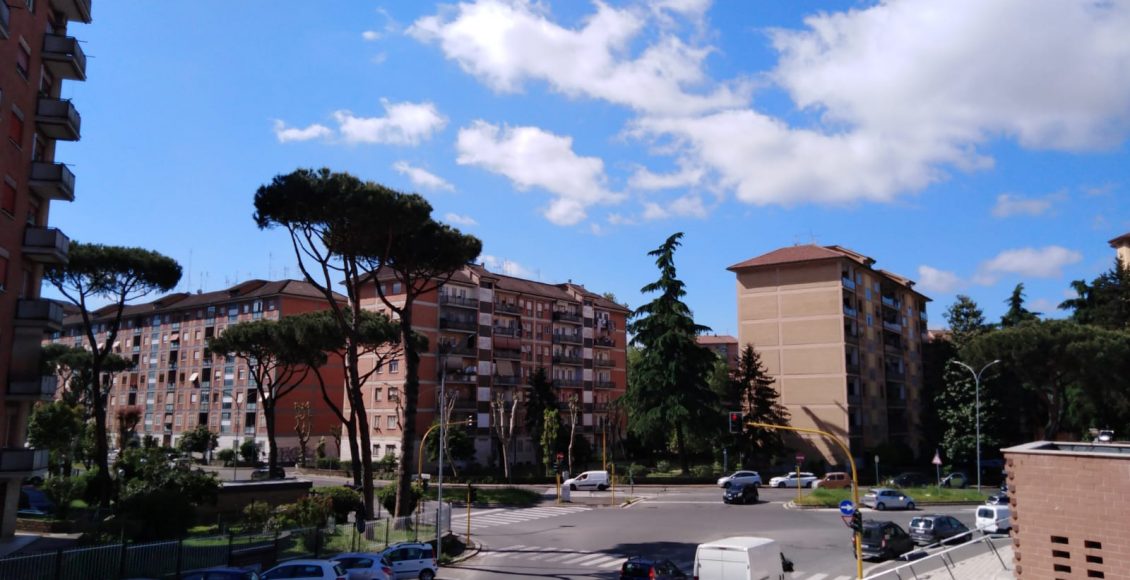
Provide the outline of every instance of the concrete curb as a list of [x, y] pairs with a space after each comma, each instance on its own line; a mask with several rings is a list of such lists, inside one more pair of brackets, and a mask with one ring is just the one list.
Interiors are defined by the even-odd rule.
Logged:
[[[986, 505], [982, 502], [939, 502], [921, 503], [915, 502], [916, 511], [925, 511], [921, 508], [938, 507], [961, 506], [975, 506]], [[797, 505], [793, 499], [784, 504], [785, 509], [804, 510], [815, 510], [838, 511], [837, 507]], [[859, 506], [859, 511], [879, 512], [875, 509], [863, 506]], [[910, 511], [908, 510], [885, 510], [888, 511]]]
[[463, 554], [458, 557], [453, 559], [449, 565], [450, 566], [455, 566], [478, 555], [481, 550], [481, 544], [476, 542], [473, 540], [467, 540], [467, 549], [465, 549]]

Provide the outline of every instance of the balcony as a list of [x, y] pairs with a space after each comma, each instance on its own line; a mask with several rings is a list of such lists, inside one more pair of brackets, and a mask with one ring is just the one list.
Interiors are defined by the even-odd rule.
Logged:
[[594, 361], [594, 365], [598, 367], [612, 367], [616, 364], [612, 359], [599, 358], [595, 358]]
[[42, 264], [63, 264], [67, 261], [70, 239], [58, 229], [41, 227], [29, 226], [25, 231], [23, 249], [23, 254], [26, 259]]
[[46, 470], [48, 466], [48, 450], [43, 449], [10, 448], [0, 449], [0, 473], [6, 474], [25, 473]]
[[15, 326], [39, 326], [57, 332], [62, 330], [62, 323], [64, 316], [64, 309], [59, 303], [44, 299], [20, 299], [17, 303], [17, 308], [15, 322]]
[[76, 38], [57, 35], [44, 35], [42, 58], [44, 66], [57, 78], [81, 81], [85, 80], [86, 58]]
[[896, 367], [889, 366], [885, 366], [885, 375], [888, 380], [892, 380], [901, 381], [905, 378], [905, 371]]
[[44, 97], [38, 100], [36, 120], [39, 131], [48, 137], [53, 139], [67, 141], [77, 141], [80, 137], [81, 118], [72, 102], [68, 100], [48, 98]]
[[558, 344], [582, 344], [582, 337], [578, 334], [554, 334], [552, 340], [553, 343]]
[[477, 349], [469, 345], [462, 345], [450, 346], [440, 352], [444, 354], [458, 356], [477, 356]]
[[891, 308], [898, 310], [902, 304], [896, 297], [888, 295], [883, 295], [881, 298], [882, 305], [886, 307]]
[[472, 320], [463, 320], [448, 318], [440, 318], [439, 325], [441, 329], [456, 330], [471, 332], [475, 332], [477, 329], [477, 324]]
[[842, 284], [845, 289], [852, 290], [856, 289], [856, 284], [850, 277], [846, 276], [842, 276]]
[[846, 373], [858, 375], [860, 372], [860, 366], [858, 362], [852, 363], [854, 362], [847, 361], [845, 367]]
[[497, 336], [503, 336], [512, 337], [517, 335], [519, 330], [517, 327], [513, 327], [493, 326], [493, 334]]
[[613, 338], [605, 336], [599, 336], [594, 339], [594, 346], [606, 348], [610, 348], [615, 346], [615, 341]]
[[28, 187], [43, 199], [72, 202], [74, 198], [75, 184], [75, 176], [65, 165], [58, 163], [33, 162], [31, 168]]
[[453, 373], [448, 373], [444, 374], [445, 382], [456, 383], [477, 383], [478, 376], [474, 373], [455, 372]]
[[56, 11], [61, 13], [67, 20], [87, 23], [91, 23], [91, 0], [50, 0], [51, 8]]
[[552, 356], [553, 364], [581, 365], [583, 360], [582, 357], [573, 355], [565, 355], [560, 354]]
[[552, 317], [554, 321], [568, 322], [578, 324], [582, 324], [582, 316], [576, 313], [564, 311], [554, 311]]
[[924, 309], [919, 311], [919, 316], [920, 320], [925, 321], [923, 322], [928, 321], [928, 318], [927, 313]]
[[594, 388], [607, 389], [612, 389], [616, 388], [616, 383], [612, 381], [600, 380], [594, 382]]
[[477, 310], [479, 306], [479, 301], [476, 299], [469, 298], [462, 296], [442, 294], [440, 296], [440, 304], [446, 306], [450, 306], [474, 309]]
[[554, 386], [559, 387], [582, 387], [582, 380], [577, 378], [554, 378], [553, 381]]
[[58, 377], [54, 375], [45, 375], [40, 377], [27, 380], [22, 380], [16, 377], [11, 377], [8, 388], [8, 395], [10, 399], [50, 400], [53, 399], [58, 385]]
[[9, 39], [10, 9], [5, 1], [0, 4], [0, 38], [5, 39]]
[[495, 312], [500, 313], [516, 315], [521, 315], [521, 310], [517, 304], [500, 302], [495, 304]]
[[902, 329], [900, 324], [897, 322], [891, 322], [884, 319], [883, 324], [884, 329], [893, 332], [901, 334]]
[[858, 311], [854, 308], [850, 307], [849, 305], [845, 304], [843, 307], [843, 311], [845, 315], [851, 317], [855, 317], [858, 315]]
[[509, 375], [505, 376], [501, 375], [493, 376], [493, 383], [496, 385], [517, 385], [521, 384], [521, 377], [514, 375]]
[[520, 350], [514, 349], [494, 349], [493, 353], [495, 358], [498, 358], [514, 360], [520, 360], [522, 354]]

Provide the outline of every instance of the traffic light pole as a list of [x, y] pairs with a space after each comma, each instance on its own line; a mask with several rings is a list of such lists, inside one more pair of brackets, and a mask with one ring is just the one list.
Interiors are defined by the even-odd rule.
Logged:
[[[784, 430], [804, 433], [817, 434], [835, 443], [845, 453], [851, 468], [853, 502], [857, 511], [859, 508], [859, 491], [858, 480], [855, 462], [847, 446], [837, 437], [829, 433], [819, 430], [752, 422], [746, 422], [743, 426], [779, 430]], [[853, 530], [855, 538], [854, 542], [857, 568], [857, 578], [863, 578], [862, 553], [862, 525], [857, 529]]]

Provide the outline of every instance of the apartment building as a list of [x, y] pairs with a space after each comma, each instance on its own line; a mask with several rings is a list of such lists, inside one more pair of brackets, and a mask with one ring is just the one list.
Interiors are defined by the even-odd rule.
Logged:
[[729, 335], [701, 335], [696, 338], [698, 344], [710, 350], [727, 363], [728, 367], [733, 370], [737, 368], [740, 355], [740, 349], [738, 345], [738, 339]]
[[[509, 401], [527, 396], [529, 377], [542, 367], [553, 384], [563, 415], [573, 394], [582, 405], [577, 432], [595, 442], [616, 417], [609, 413], [609, 404], [624, 394], [626, 387], [625, 323], [630, 310], [576, 283], [548, 284], [495, 273], [473, 264], [455, 273], [441, 288], [414, 301], [413, 322], [417, 331], [428, 338], [430, 350], [421, 357], [417, 431], [421, 437], [437, 418], [441, 376], [447, 397], [454, 397], [453, 418], [474, 417], [476, 462], [486, 465], [494, 453], [490, 402], [497, 392]], [[373, 432], [374, 458], [401, 451], [400, 400], [404, 381], [403, 360], [391, 359], [381, 366], [364, 387], [364, 397]], [[387, 306], [377, 297], [377, 282], [395, 304], [405, 296], [401, 284], [390, 275], [368, 280], [362, 289], [366, 308], [387, 312]], [[512, 462], [533, 462], [535, 444], [524, 432], [520, 415]], [[372, 356], [367, 364], [377, 364]]]
[[1130, 232], [1117, 237], [1109, 241], [1110, 246], [1116, 250], [1116, 256], [1124, 268], [1130, 268]]
[[[907, 444], [912, 450], [918, 448], [922, 382], [922, 345], [927, 339], [927, 297], [914, 290], [911, 280], [874, 267], [874, 259], [840, 246], [801, 245], [778, 249], [727, 268], [736, 274], [740, 346], [751, 344], [758, 350], [792, 417], [792, 426], [830, 431], [849, 445], [853, 456], [859, 458], [883, 443]], [[810, 458], [817, 457], [834, 464], [844, 464], [843, 453], [819, 437], [792, 437], [791, 441]]]
[[13, 536], [21, 482], [27, 476], [45, 472], [48, 451], [26, 448], [27, 417], [35, 401], [52, 398], [56, 385], [54, 377], [43, 377], [39, 369], [39, 349], [45, 332], [58, 329], [63, 317], [62, 307], [39, 296], [44, 265], [66, 261], [69, 239], [60, 230], [48, 227], [50, 202], [74, 200], [75, 175], [64, 165], [55, 161], [56, 142], [79, 140], [81, 119], [73, 104], [60, 98], [63, 80], [85, 81], [85, 57], [78, 41], [66, 33], [70, 22], [90, 22], [90, 0], [8, 0], [0, 3], [0, 129], [8, 138], [0, 148], [0, 283], [0, 398], [4, 407], [0, 419], [0, 541]]
[[[219, 435], [219, 448], [229, 448], [254, 437], [266, 452], [265, 421], [249, 370], [244, 359], [212, 355], [207, 348], [207, 339], [221, 334], [229, 325], [256, 320], [278, 320], [286, 316], [328, 308], [323, 295], [306, 281], [285, 280], [275, 281], [249, 280], [220, 291], [170, 294], [146, 303], [126, 306], [112, 352], [133, 362], [132, 370], [117, 374], [109, 394], [107, 421], [112, 447], [119, 447], [120, 411], [137, 408], [142, 417], [134, 432], [139, 436], [154, 436], [164, 445], [175, 445], [181, 434], [203, 424]], [[311, 455], [320, 435], [331, 441], [331, 430], [341, 422], [325, 403], [318, 379], [311, 375], [276, 406], [276, 435], [282, 458], [288, 458], [299, 446], [296, 432], [294, 402], [310, 402], [312, 425]], [[53, 334], [50, 341], [86, 349], [87, 345], [80, 315], [74, 312], [63, 321], [62, 330]], [[321, 369], [331, 400], [342, 399], [344, 378], [340, 361], [331, 360]], [[108, 337], [107, 323], [112, 314], [109, 308], [94, 313], [95, 335], [103, 343]], [[329, 454], [336, 453], [332, 443], [326, 446]]]

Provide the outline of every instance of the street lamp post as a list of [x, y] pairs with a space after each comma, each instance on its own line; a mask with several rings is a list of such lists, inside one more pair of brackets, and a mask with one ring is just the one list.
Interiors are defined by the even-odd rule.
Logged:
[[[436, 554], [442, 554], [441, 542], [442, 538], [440, 523], [442, 514], [443, 486], [443, 463], [446, 444], [446, 425], [447, 421], [446, 412], [445, 386], [446, 366], [446, 353], [441, 342], [439, 349], [440, 374], [439, 391], [440, 439], [438, 447], [437, 501], [436, 516]], [[424, 449], [421, 445], [421, 454]]]
[[981, 492], [982, 483], [981, 478], [981, 457], [980, 434], [980, 410], [979, 387], [982, 374], [985, 370], [1001, 361], [997, 359], [985, 365], [980, 371], [976, 371], [970, 366], [960, 361], [954, 360], [955, 363], [969, 370], [975, 379], [975, 421], [976, 443], [976, 456], [977, 486], [978, 492]]

